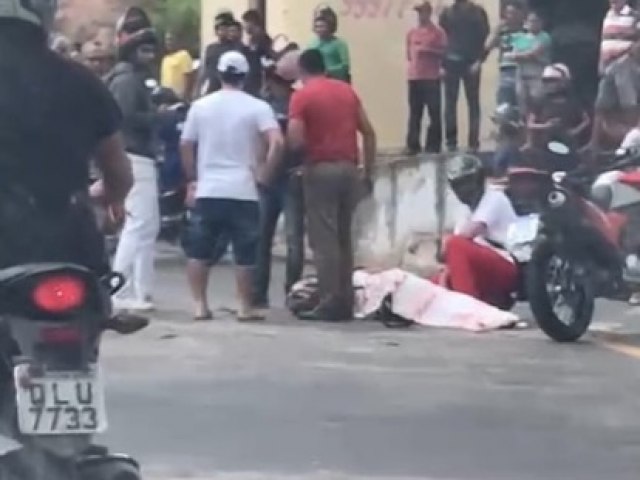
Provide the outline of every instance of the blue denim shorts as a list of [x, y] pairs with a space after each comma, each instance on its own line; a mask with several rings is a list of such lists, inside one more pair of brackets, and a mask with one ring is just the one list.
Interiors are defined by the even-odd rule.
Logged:
[[196, 205], [192, 212], [183, 242], [183, 246], [186, 254], [189, 259], [202, 261], [210, 264], [212, 259], [219, 256], [220, 246], [230, 241], [233, 249], [235, 263], [239, 266], [250, 267], [255, 265], [256, 261], [259, 236], [260, 220], [259, 202], [255, 201], [249, 201], [229, 199], [206, 198], [197, 200]]

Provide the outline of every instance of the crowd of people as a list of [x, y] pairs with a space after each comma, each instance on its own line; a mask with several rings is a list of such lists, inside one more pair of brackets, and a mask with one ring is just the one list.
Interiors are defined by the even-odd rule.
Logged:
[[[319, 301], [300, 318], [342, 321], [353, 317], [353, 249], [351, 235], [352, 215], [359, 198], [371, 188], [377, 136], [352, 85], [349, 46], [337, 35], [338, 17], [331, 8], [323, 8], [314, 17], [315, 40], [303, 50], [293, 42], [276, 49], [259, 12], [250, 9], [238, 21], [229, 11], [216, 15], [214, 25], [216, 41], [209, 45], [198, 64], [170, 31], [161, 43], [142, 9], [130, 9], [119, 23], [116, 56], [95, 42], [83, 46], [79, 58], [106, 82], [123, 115], [122, 127], [135, 181], [125, 205], [126, 215], [113, 267], [127, 275], [129, 287], [115, 299], [117, 308], [148, 311], [153, 308], [153, 247], [159, 228], [156, 134], [159, 125], [177, 115], [167, 104], [151, 102], [148, 83], [161, 46], [164, 50], [159, 76], [160, 84], [190, 106], [175, 153], [190, 215], [183, 237], [196, 320], [211, 319], [212, 313], [207, 297], [209, 270], [231, 245], [236, 265], [240, 320], [259, 320], [270, 303], [269, 295], [272, 245], [279, 217], [285, 217], [287, 248], [285, 293], [303, 276], [305, 234], [313, 250], [319, 286]], [[622, 0], [613, 0], [603, 25], [600, 90], [594, 105], [585, 105], [574, 93], [572, 71], [564, 64], [551, 62], [553, 42], [540, 15], [521, 0], [506, 1], [501, 22], [493, 34], [484, 8], [471, 0], [454, 0], [435, 21], [429, 0], [415, 6], [418, 24], [406, 34], [409, 116], [406, 149], [411, 155], [421, 151], [420, 132], [425, 106], [430, 120], [424, 145], [426, 152], [440, 152], [444, 142], [449, 151], [458, 153], [457, 102], [462, 83], [469, 108], [469, 148], [471, 155], [480, 149], [480, 81], [482, 66], [493, 50], [498, 50], [499, 79], [496, 92], [498, 144], [490, 175], [504, 174], [510, 166], [539, 157], [540, 150], [554, 138], [576, 149], [590, 150], [636, 138], [640, 53], [639, 16]], [[486, 167], [475, 156], [460, 154], [451, 162], [450, 184], [461, 201], [470, 207], [470, 215], [443, 249], [447, 274], [435, 280], [499, 307], [507, 303], [504, 289], [494, 282], [499, 291], [482, 292], [487, 271], [504, 271], [504, 280], [513, 277], [513, 269], [499, 245], [514, 214], [505, 196], [484, 187]], [[63, 55], [71, 56], [68, 44], [53, 45]], [[359, 152], [358, 139], [362, 137], [363, 153]]]

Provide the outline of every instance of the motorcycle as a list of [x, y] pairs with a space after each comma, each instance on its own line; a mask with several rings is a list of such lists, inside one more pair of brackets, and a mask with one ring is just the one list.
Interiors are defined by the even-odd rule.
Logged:
[[[594, 313], [595, 299], [602, 298], [625, 301], [640, 284], [640, 262], [637, 255], [640, 250], [640, 242], [636, 232], [640, 216], [640, 174], [628, 169], [640, 166], [640, 150], [618, 150], [610, 166], [598, 172], [572, 171], [552, 173], [553, 187], [547, 194], [536, 234], [532, 230], [528, 233], [535, 236], [535, 243], [527, 269], [526, 289], [532, 312], [540, 328], [552, 339], [559, 342], [572, 342], [582, 337], [590, 326]], [[597, 175], [612, 170], [621, 171], [616, 185], [612, 188], [610, 200], [607, 205], [597, 205], [591, 197], [591, 187]], [[551, 142], [547, 147], [556, 155], [569, 155], [570, 149], [557, 142]]]
[[104, 331], [112, 330], [122, 334], [134, 333], [147, 325], [145, 318], [126, 331], [111, 315], [110, 296], [124, 285], [124, 277], [114, 273], [102, 279], [83, 267], [69, 264], [30, 264], [0, 270], [0, 386], [0, 478], [4, 480], [137, 480], [141, 479], [138, 464], [129, 456], [112, 454], [105, 448], [91, 445], [92, 437], [107, 430], [107, 415], [102, 377], [98, 363], [100, 338]]

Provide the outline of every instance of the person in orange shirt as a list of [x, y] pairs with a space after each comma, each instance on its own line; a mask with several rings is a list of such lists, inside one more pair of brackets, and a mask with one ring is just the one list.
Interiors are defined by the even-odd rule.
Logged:
[[172, 89], [178, 97], [184, 100], [188, 98], [191, 91], [194, 77], [194, 70], [193, 59], [187, 50], [179, 48], [173, 33], [167, 32], [165, 39], [165, 45], [167, 53], [162, 60], [161, 73], [161, 83], [163, 87]]
[[409, 111], [408, 130], [406, 144], [407, 153], [414, 155], [421, 151], [420, 138], [421, 125], [425, 106], [427, 107], [430, 122], [427, 132], [425, 143], [425, 151], [431, 153], [439, 153], [442, 148], [443, 129], [442, 124], [442, 107], [441, 76], [442, 64], [447, 44], [447, 36], [443, 29], [436, 25], [432, 20], [433, 7], [428, 0], [415, 7], [418, 16], [418, 25], [407, 33], [406, 48], [408, 64], [408, 89]]

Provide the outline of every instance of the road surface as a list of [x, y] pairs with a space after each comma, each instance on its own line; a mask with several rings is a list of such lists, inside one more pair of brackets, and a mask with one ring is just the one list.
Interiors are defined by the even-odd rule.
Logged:
[[[640, 468], [640, 355], [631, 333], [640, 331], [640, 315], [607, 303], [598, 315], [608, 333], [589, 337], [585, 342], [573, 345], [554, 345], [536, 330], [476, 334], [436, 330], [390, 331], [370, 322], [338, 326], [297, 323], [279, 308], [264, 325], [239, 325], [222, 309], [214, 322], [194, 324], [188, 315], [190, 304], [180, 262], [164, 260], [158, 286], [159, 313], [150, 329], [128, 338], [109, 336], [104, 345], [111, 427], [105, 441], [115, 449], [133, 454], [143, 463], [147, 479], [292, 480], [639, 480]], [[221, 267], [213, 273], [211, 291], [217, 307], [233, 307], [233, 276], [229, 267]], [[273, 302], [281, 305], [282, 270], [277, 267]]]

